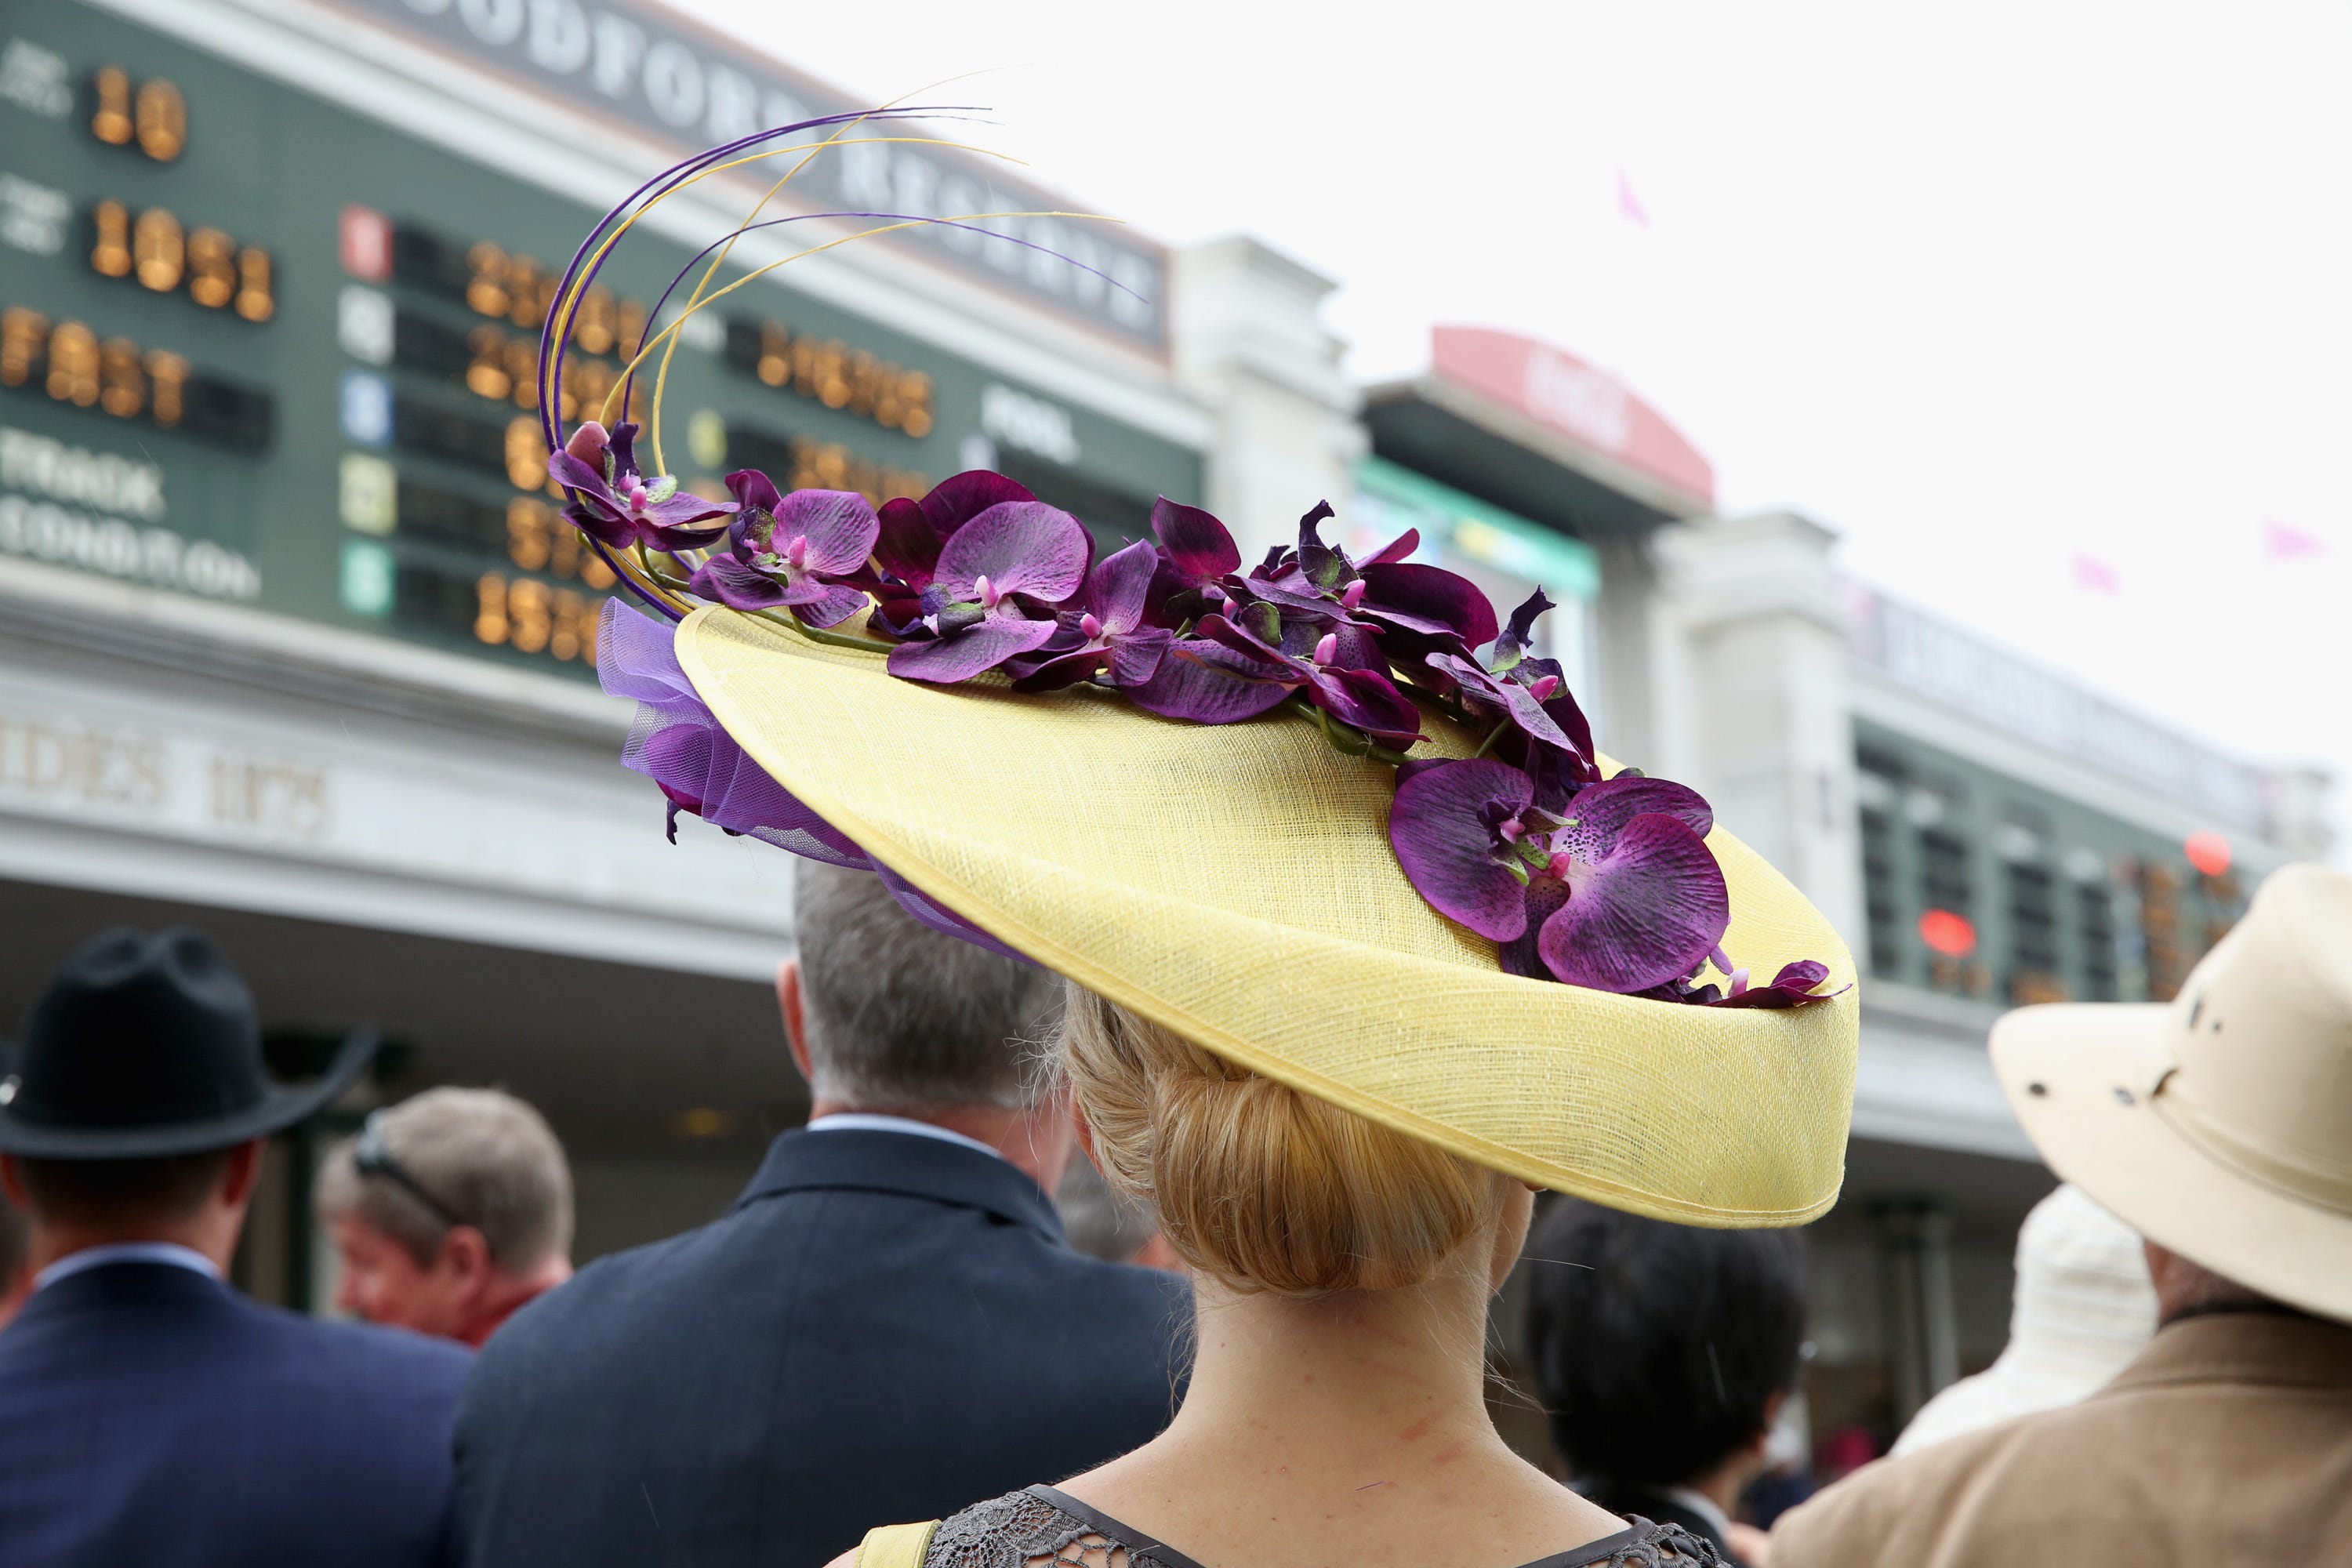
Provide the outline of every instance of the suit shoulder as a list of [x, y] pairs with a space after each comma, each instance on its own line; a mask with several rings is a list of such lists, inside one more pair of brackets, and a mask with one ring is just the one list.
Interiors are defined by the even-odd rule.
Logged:
[[1057, 1273], [1054, 1287], [1075, 1302], [1085, 1303], [1092, 1313], [1128, 1313], [1159, 1321], [1173, 1314], [1189, 1319], [1193, 1307], [1191, 1281], [1181, 1275], [1139, 1265], [1113, 1263], [1059, 1247], [1054, 1249]]
[[453, 1393], [464, 1382], [474, 1355], [461, 1345], [403, 1329], [311, 1318], [278, 1308], [258, 1308], [275, 1332], [307, 1351], [326, 1365], [344, 1369], [357, 1378], [379, 1378], [414, 1388], [445, 1387]]
[[490, 1336], [477, 1357], [476, 1384], [496, 1380], [514, 1366], [535, 1367], [532, 1377], [543, 1377], [555, 1363], [578, 1364], [582, 1356], [596, 1354], [644, 1331], [649, 1313], [667, 1313], [661, 1303], [693, 1300], [703, 1288], [704, 1268], [698, 1266], [739, 1227], [740, 1215], [730, 1215], [691, 1231], [598, 1258], [562, 1284], [525, 1304]]

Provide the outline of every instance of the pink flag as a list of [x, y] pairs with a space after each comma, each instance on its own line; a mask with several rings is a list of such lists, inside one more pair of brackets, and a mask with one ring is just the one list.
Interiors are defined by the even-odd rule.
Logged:
[[2078, 553], [2073, 559], [2074, 584], [2078, 589], [2111, 595], [2119, 595], [2121, 588], [2120, 576], [2113, 565], [2106, 562], [2086, 555]]
[[2325, 555], [2327, 547], [2319, 538], [2276, 520], [2267, 520], [2263, 525], [2266, 551], [2274, 561], [2291, 561]]
[[1617, 192], [1619, 210], [1622, 216], [1645, 229], [1650, 226], [1650, 221], [1625, 173], [1621, 168], [1617, 176]]

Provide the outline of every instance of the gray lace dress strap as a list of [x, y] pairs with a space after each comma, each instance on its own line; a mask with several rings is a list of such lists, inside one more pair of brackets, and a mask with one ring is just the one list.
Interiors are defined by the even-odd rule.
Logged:
[[[1200, 1568], [1190, 1557], [1049, 1486], [1034, 1486], [967, 1509], [940, 1524], [925, 1556], [924, 1568]], [[1661, 1526], [1636, 1516], [1626, 1530], [1530, 1564], [1524, 1568], [1723, 1568], [1711, 1545], [1675, 1525]]]

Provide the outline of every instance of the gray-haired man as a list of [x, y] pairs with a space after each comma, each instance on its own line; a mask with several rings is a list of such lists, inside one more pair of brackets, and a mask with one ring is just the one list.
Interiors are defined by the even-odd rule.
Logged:
[[371, 1114], [362, 1131], [329, 1152], [319, 1178], [315, 1205], [341, 1256], [337, 1305], [357, 1317], [479, 1346], [518, 1309], [570, 1278], [573, 1215], [572, 1181], [561, 1144], [542, 1116], [530, 1105], [499, 1090], [441, 1088]]
[[1087, 1468], [1153, 1436], [1171, 1414], [1190, 1292], [1172, 1276], [1084, 1258], [1067, 1247], [1048, 1195], [1073, 1156], [1074, 1134], [1058, 1087], [1034, 1070], [1032, 1043], [1051, 1035], [1061, 990], [1054, 976], [925, 930], [905, 915], [874, 877], [803, 864], [797, 874], [800, 954], [778, 977], [785, 1029], [814, 1097], [810, 1126], [780, 1138], [733, 1212], [704, 1229], [599, 1262], [511, 1322], [484, 1351], [459, 1417], [460, 1500], [478, 1562], [817, 1568], [881, 1522], [941, 1516], [1035, 1479]]

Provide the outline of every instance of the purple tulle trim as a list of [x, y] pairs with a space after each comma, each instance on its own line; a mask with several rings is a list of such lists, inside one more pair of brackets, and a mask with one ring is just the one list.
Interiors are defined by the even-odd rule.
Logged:
[[605, 692], [640, 703], [623, 752], [623, 764], [655, 780], [674, 805], [722, 828], [830, 865], [876, 872], [909, 915], [929, 928], [1023, 963], [1034, 962], [926, 896], [877, 862], [777, 783], [733, 740], [697, 694], [674, 653], [674, 626], [636, 612], [616, 598], [606, 601], [599, 630], [596, 669]]
[[869, 862], [871, 868], [908, 913], [930, 929], [960, 939], [994, 953], [1026, 963], [1035, 962], [943, 906], [938, 905], [904, 879], [877, 862]]

